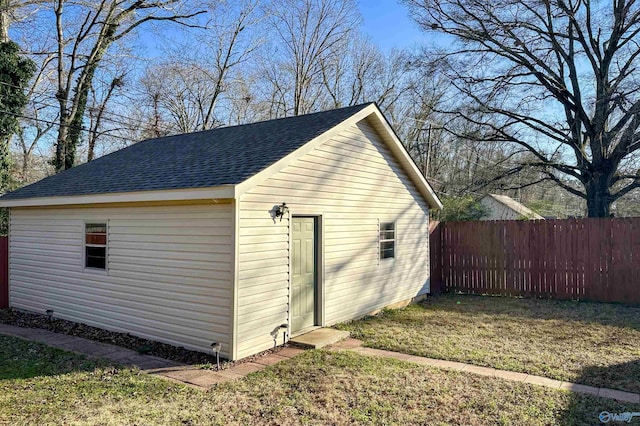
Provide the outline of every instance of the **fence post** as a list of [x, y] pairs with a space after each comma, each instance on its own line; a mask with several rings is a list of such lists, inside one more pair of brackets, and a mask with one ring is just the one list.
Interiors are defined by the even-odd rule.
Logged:
[[429, 254], [430, 258], [429, 262], [430, 268], [430, 290], [431, 294], [437, 294], [442, 293], [444, 289], [442, 277], [442, 240], [441, 236], [442, 232], [442, 225], [437, 221], [430, 221], [429, 226]]

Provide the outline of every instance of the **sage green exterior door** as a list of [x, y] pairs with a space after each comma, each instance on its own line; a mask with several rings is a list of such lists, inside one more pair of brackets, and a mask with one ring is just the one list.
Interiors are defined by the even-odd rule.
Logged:
[[316, 264], [316, 221], [314, 217], [292, 217], [292, 238], [291, 269], [292, 278], [291, 301], [291, 322], [292, 332], [296, 332], [315, 325]]

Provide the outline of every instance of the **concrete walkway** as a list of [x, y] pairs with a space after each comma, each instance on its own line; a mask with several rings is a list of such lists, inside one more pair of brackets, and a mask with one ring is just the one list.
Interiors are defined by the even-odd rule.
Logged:
[[[96, 358], [103, 358], [125, 366], [134, 366], [149, 374], [185, 384], [205, 391], [216, 384], [240, 378], [274, 364], [291, 358], [301, 353], [302, 349], [292, 347], [280, 348], [275, 352], [254, 358], [250, 361], [237, 364], [230, 368], [219, 371], [206, 370], [153, 356], [140, 354], [135, 351], [117, 346], [40, 329], [26, 328], [0, 324], [0, 333], [43, 343], [51, 346]], [[640, 403], [640, 394], [605, 388], [599, 388], [527, 374], [471, 365], [462, 363], [416, 356], [395, 352], [363, 347], [360, 340], [348, 338], [326, 348], [334, 351], [347, 350], [364, 355], [390, 358], [450, 370], [465, 372], [512, 381], [526, 383], [592, 395], [625, 402]]]
[[71, 336], [42, 329], [28, 328], [0, 324], [0, 334], [8, 335], [38, 342], [61, 349], [81, 354], [93, 358], [102, 358], [126, 366], [136, 367], [149, 374], [188, 385], [205, 391], [216, 384], [243, 377], [250, 373], [264, 369], [265, 367], [290, 358], [300, 353], [302, 349], [287, 347], [260, 357], [256, 357], [250, 362], [241, 363], [227, 369], [219, 371], [205, 370], [195, 366], [182, 364], [154, 356], [140, 354], [136, 351], [75, 336]]
[[511, 381], [526, 383], [570, 391], [578, 393], [588, 394], [624, 402], [640, 403], [640, 394], [605, 388], [600, 388], [551, 379], [545, 377], [478, 366], [462, 363], [416, 356], [395, 352], [362, 347], [362, 342], [356, 339], [348, 339], [331, 346], [329, 350], [346, 350], [365, 355], [397, 359], [443, 369], [466, 372], [491, 377], [495, 377]]

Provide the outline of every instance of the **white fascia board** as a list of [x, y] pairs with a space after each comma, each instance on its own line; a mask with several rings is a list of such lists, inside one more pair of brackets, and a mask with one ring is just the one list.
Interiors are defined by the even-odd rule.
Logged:
[[442, 209], [443, 205], [423, 174], [418, 168], [402, 143], [380, 110], [376, 107], [374, 113], [376, 118], [386, 131], [382, 136], [387, 140], [387, 144], [401, 164], [420, 192], [428, 203], [431, 208], [438, 209]]
[[0, 200], [0, 207], [27, 207], [50, 206], [78, 205], [93, 204], [137, 202], [172, 201], [198, 200], [213, 199], [230, 199], [234, 198], [235, 193], [233, 185], [205, 188], [150, 191], [141, 191], [121, 193], [93, 194], [70, 196], [40, 197], [19, 199]]

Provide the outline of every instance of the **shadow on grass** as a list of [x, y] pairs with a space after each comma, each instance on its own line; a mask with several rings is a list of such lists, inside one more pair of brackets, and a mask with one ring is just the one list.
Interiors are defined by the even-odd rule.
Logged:
[[27, 379], [35, 377], [60, 375], [82, 371], [92, 371], [98, 367], [103, 367], [109, 365], [104, 361], [89, 359], [83, 356], [34, 342], [28, 341], [13, 337], [0, 335], [0, 380]]
[[[579, 378], [579, 383], [582, 383], [597, 387], [611, 387], [606, 384], [615, 383], [617, 389], [625, 390], [629, 392], [640, 393], [640, 358], [636, 360], [608, 366], [590, 366], [583, 369]], [[640, 418], [638, 422], [640, 425]]]
[[419, 305], [430, 311], [442, 311], [473, 315], [485, 314], [490, 315], [506, 315], [519, 318], [532, 319], [579, 321], [585, 323], [591, 323], [640, 330], [640, 306], [615, 303], [580, 301], [570, 301], [546, 299], [520, 298], [500, 296], [445, 293], [439, 295], [431, 296]]
[[[558, 424], [584, 425], [605, 424], [640, 424], [640, 417], [634, 417], [629, 421], [615, 421], [605, 413], [612, 414], [635, 413], [640, 415], [640, 403], [599, 397], [576, 393], [572, 393], [566, 409], [559, 414]], [[596, 387], [606, 387], [606, 382], [614, 382], [622, 384], [621, 388], [639, 393], [640, 389], [640, 359], [607, 367], [588, 367], [584, 369], [576, 382], [587, 384]], [[631, 397], [627, 393], [627, 398]]]

